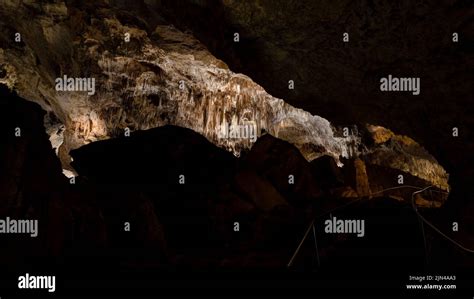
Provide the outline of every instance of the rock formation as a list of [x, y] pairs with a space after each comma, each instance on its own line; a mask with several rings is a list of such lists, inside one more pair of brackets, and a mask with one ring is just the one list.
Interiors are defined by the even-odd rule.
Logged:
[[[219, 138], [223, 126], [234, 127], [247, 124], [253, 126], [258, 137], [267, 133], [295, 145], [308, 161], [324, 155], [332, 156], [341, 167], [341, 159], [361, 158], [368, 163], [392, 168], [414, 175], [443, 190], [449, 190], [447, 174], [434, 158], [413, 140], [392, 134], [390, 138], [380, 140], [379, 130], [352, 127], [349, 134], [343, 134], [343, 128], [335, 128], [328, 120], [289, 105], [282, 100], [269, 95], [263, 88], [244, 75], [231, 72], [225, 63], [212, 56], [203, 45], [190, 34], [181, 32], [170, 25], [159, 24], [151, 30], [140, 19], [103, 3], [93, 11], [88, 7], [67, 6], [65, 2], [28, 2], [5, 1], [1, 3], [3, 32], [1, 37], [0, 62], [3, 75], [0, 81], [26, 99], [39, 103], [49, 114], [45, 123], [53, 145], [56, 149], [65, 169], [71, 172], [69, 151], [92, 142], [122, 135], [127, 130], [144, 130], [169, 124], [189, 128], [202, 135], [215, 144], [232, 152], [238, 157], [242, 151], [251, 149], [252, 141], [247, 138]], [[95, 94], [91, 95], [84, 91], [56, 91], [55, 80], [64, 76], [79, 78], [95, 78]], [[375, 141], [371, 144], [362, 142], [361, 136], [367, 133], [374, 134]], [[21, 33], [21, 41], [15, 42], [16, 33]], [[34, 13], [35, 18], [25, 21]]]
[[[284, 268], [308, 224], [315, 218], [322, 264], [345, 273], [372, 266], [375, 274], [423, 264], [425, 251], [418, 218], [411, 208], [411, 196], [414, 190], [431, 185], [436, 187], [415, 196], [414, 202], [423, 212], [432, 213], [448, 228], [455, 217], [444, 214], [449, 188], [447, 171], [415, 140], [378, 125], [336, 126], [326, 119], [295, 107], [272, 95], [246, 75], [233, 72], [189, 32], [178, 30], [154, 13], [154, 23], [143, 13], [131, 13], [113, 4], [121, 1], [96, 1], [93, 5], [76, 1], [5, 1], [0, 2], [0, 117], [2, 138], [0, 144], [0, 215], [39, 218], [41, 232], [38, 238], [25, 240], [2, 235], [9, 246], [0, 248], [0, 266], [13, 272], [19, 269], [81, 271], [102, 277], [102, 272], [117, 273], [147, 269], [170, 275], [169, 268], [191, 267], [200, 269], [243, 268]], [[324, 218], [336, 210], [339, 215], [367, 220], [367, 239], [327, 235], [322, 230]], [[433, 239], [433, 255], [449, 264], [464, 265], [466, 261], [439, 236], [426, 231], [427, 240]], [[56, 78], [94, 78], [94, 91], [56, 91]], [[258, 139], [222, 137], [223, 128], [251, 125]], [[314, 261], [314, 246], [305, 242], [295, 266], [306, 270]], [[22, 129], [21, 139], [13, 135], [16, 126]], [[131, 232], [123, 229], [127, 221], [132, 227]], [[62, 173], [75, 179], [73, 185]], [[144, 2], [136, 1], [138, 9]]]

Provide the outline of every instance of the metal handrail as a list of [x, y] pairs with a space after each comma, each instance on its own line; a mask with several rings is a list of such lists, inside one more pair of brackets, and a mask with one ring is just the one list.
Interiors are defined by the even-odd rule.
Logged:
[[[370, 196], [377, 194], [382, 193], [389, 190], [393, 190], [397, 189], [406, 188], [419, 189], [411, 194], [412, 205], [416, 213], [420, 220], [428, 225], [442, 236], [454, 244], [461, 249], [474, 254], [474, 250], [467, 248], [451, 238], [442, 232], [437, 228], [430, 222], [423, 217], [418, 211], [415, 204], [414, 197], [417, 194], [425, 191], [435, 186], [429, 186], [424, 188], [416, 186], [406, 185], [391, 187], [370, 194]], [[317, 218], [330, 214], [335, 211], [341, 209], [350, 205], [357, 202], [361, 202], [369, 199], [368, 197], [363, 199], [358, 199], [337, 207], [329, 211], [323, 213], [314, 217], [311, 221], [303, 237], [287, 265], [287, 267], [291, 267], [310, 231], [312, 227], [313, 229], [316, 247], [317, 251], [317, 244], [316, 235], [315, 231], [314, 224]], [[440, 190], [429, 190], [440, 193], [448, 194], [450, 193]], [[320, 262], [319, 257], [319, 250], [317, 253], [318, 261], [318, 266]], [[424, 236], [425, 246], [425, 252], [426, 250], [426, 240]], [[423, 230], [423, 236], [424, 234], [424, 229], [422, 226]]]

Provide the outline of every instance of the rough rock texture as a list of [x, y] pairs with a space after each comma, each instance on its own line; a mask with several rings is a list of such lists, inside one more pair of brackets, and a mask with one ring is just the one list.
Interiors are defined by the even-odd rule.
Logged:
[[366, 153], [365, 159], [372, 164], [401, 170], [432, 183], [434, 186], [444, 190], [449, 190], [448, 180], [449, 176], [445, 171], [427, 151], [412, 139], [406, 136], [396, 135], [388, 129], [382, 128], [386, 133], [383, 137], [376, 133], [381, 131], [375, 131], [374, 142], [379, 145], [368, 151], [371, 153]]
[[[64, 145], [67, 150], [98, 140], [114, 136], [127, 127], [132, 130], [149, 128], [170, 124], [191, 128], [216, 143], [231, 150], [238, 155], [242, 149], [251, 147], [248, 139], [217, 139], [221, 124], [228, 123], [234, 125], [241, 124], [245, 121], [255, 124], [258, 136], [262, 130], [298, 145], [311, 160], [321, 151], [337, 157], [341, 156], [348, 157], [352, 150], [347, 144], [352, 138], [336, 137], [330, 123], [326, 120], [285, 104], [282, 100], [273, 98], [246, 76], [229, 71], [222, 62], [216, 59], [190, 35], [182, 33], [169, 26], [158, 26], [150, 36], [143, 30], [122, 25], [112, 14], [103, 20], [92, 17], [92, 25], [79, 32], [74, 32], [65, 21], [55, 24], [48, 23], [54, 17], [64, 20], [81, 17], [79, 12], [69, 11], [61, 4], [38, 6], [44, 14], [40, 20], [30, 25], [42, 33], [40, 37], [24, 34], [23, 39], [27, 44], [25, 52], [29, 53], [29, 57], [13, 51], [2, 51], [2, 63], [8, 71], [2, 82], [18, 91], [22, 96], [39, 102], [48, 111], [53, 111], [66, 127]], [[89, 98], [85, 93], [55, 92], [54, 80], [64, 74], [70, 76], [88, 76], [96, 78], [96, 94]], [[69, 65], [71, 56], [75, 63], [88, 65], [85, 69], [76, 69]], [[53, 41], [57, 42], [74, 44], [75, 48], [59, 48]], [[124, 42], [124, 33], [131, 33], [131, 43]], [[9, 9], [19, 9], [6, 3], [4, 4], [6, 15]], [[51, 48], [51, 52], [39, 51], [38, 47]], [[29, 39], [34, 39], [38, 44], [28, 44]], [[32, 90], [38, 90], [40, 94], [33, 94]]]
[[355, 173], [356, 179], [356, 190], [358, 195], [362, 197], [367, 196], [371, 196], [371, 192], [365, 164], [361, 159], [358, 158], [354, 160], [354, 166], [356, 174]]
[[[325, 2], [306, 0], [244, 1], [211, 0], [193, 1], [156, 0], [146, 2], [150, 10], [161, 13], [181, 29], [190, 31], [209, 48], [215, 56], [225, 61], [234, 70], [248, 75], [273, 95], [284, 99], [290, 104], [321, 116], [339, 125], [349, 125], [355, 123], [368, 123], [379, 124], [429, 145], [429, 151], [434, 154], [441, 143], [432, 137], [439, 135], [444, 141], [448, 140], [449, 132], [444, 131], [457, 124], [469, 136], [474, 121], [472, 110], [469, 106], [473, 92], [471, 70], [474, 62], [472, 44], [474, 38], [472, 16], [474, 7], [471, 1], [457, 0], [441, 1], [436, 3], [420, 0], [385, 1], [381, 2], [366, 0], [356, 2], [348, 0]], [[419, 96], [409, 96], [403, 93], [384, 93], [379, 91], [379, 78], [389, 74], [403, 76], [416, 76], [421, 78], [421, 92]], [[457, 32], [460, 38], [458, 44], [452, 41], [452, 32]], [[289, 90], [287, 82], [291, 79], [295, 80], [295, 90]], [[233, 36], [236, 31], [240, 34], [240, 43], [234, 43]], [[343, 32], [349, 33], [349, 43], [343, 43]]]
[[[450, 174], [451, 191], [457, 194], [450, 199], [461, 203], [452, 205], [462, 215], [474, 194], [471, 187], [474, 176], [474, 155], [466, 154], [474, 151], [474, 108], [472, 104], [474, 53], [474, 23], [472, 17], [474, 6], [472, 1], [454, 0], [433, 2], [421, 0], [381, 1], [318, 1], [306, 0], [244, 1], [210, 0], [158, 0], [146, 1], [148, 9], [160, 13], [182, 30], [190, 31], [217, 57], [225, 61], [233, 71], [245, 73], [274, 96], [285, 99], [287, 103], [323, 117], [337, 125], [376, 124], [389, 128], [398, 134], [410, 136], [430, 152]], [[421, 93], [417, 96], [403, 93], [379, 91], [379, 79], [388, 75], [421, 77]], [[288, 89], [289, 79], [295, 80], [295, 90]], [[349, 33], [349, 43], [343, 43], [343, 32]], [[453, 126], [461, 132], [456, 139], [452, 135]], [[237, 31], [240, 35], [240, 42], [235, 44], [233, 37]], [[453, 42], [453, 32], [458, 33], [459, 42]]]
[[[60, 145], [58, 152], [65, 168], [69, 168], [68, 152], [88, 143], [124, 134], [124, 130], [143, 130], [170, 124], [192, 129], [214, 143], [231, 151], [237, 156], [253, 144], [249, 139], [218, 138], [224, 124], [236, 125], [249, 124], [255, 126], [258, 137], [265, 132], [295, 145], [309, 162], [322, 155], [330, 155], [340, 164], [340, 159], [362, 155], [367, 162], [390, 167], [411, 173], [443, 189], [448, 190], [447, 174], [435, 159], [414, 142], [405, 142], [396, 138], [390, 139], [391, 143], [372, 146], [361, 143], [361, 136], [356, 126], [347, 137], [325, 119], [289, 105], [282, 100], [272, 96], [246, 76], [230, 71], [224, 63], [213, 56], [192, 35], [181, 32], [168, 25], [159, 24], [151, 30], [138, 18], [111, 7], [105, 2], [94, 7], [84, 6], [68, 6], [63, 2], [27, 2], [3, 1], [2, 6], [2, 24], [6, 29], [1, 35], [0, 64], [5, 73], [0, 82], [15, 90], [23, 97], [38, 103], [59, 122], [47, 128], [55, 148]], [[90, 96], [85, 92], [59, 92], [55, 90], [55, 79], [64, 75], [71, 77], [91, 77], [96, 80], [95, 94]], [[22, 42], [17, 43], [13, 40], [15, 31], [22, 33]], [[130, 33], [130, 42], [125, 41], [126, 33]]]
[[[25, 101], [8, 92], [5, 86], [0, 86], [0, 131], [1, 135], [0, 148], [0, 217], [37, 218], [40, 224], [39, 236], [35, 239], [8, 234], [1, 234], [0, 263], [4, 274], [16, 278], [18, 272], [46, 273], [49, 269], [55, 273], [70, 273], [92, 279], [109, 279], [117, 271], [123, 277], [131, 269], [136, 280], [137, 271], [152, 270], [169, 275], [171, 269], [195, 268], [280, 269], [284, 268], [300, 237], [315, 214], [327, 213], [347, 203], [347, 199], [339, 197], [334, 188], [345, 186], [350, 189], [357, 184], [356, 171], [350, 168], [353, 160], [344, 160], [345, 167], [339, 168], [332, 157], [326, 156], [308, 162], [293, 145], [266, 134], [244, 157], [238, 158], [189, 129], [173, 126], [166, 126], [132, 133], [130, 137], [120, 137], [91, 143], [71, 152], [74, 167], [80, 172], [73, 186], [61, 173], [61, 166], [42, 126], [44, 113], [37, 104]], [[362, 242], [343, 238], [335, 240], [321, 231], [318, 237], [322, 260], [330, 264], [336, 261], [338, 268], [346, 272], [365, 263], [375, 268], [378, 276], [381, 269], [402, 269], [422, 262], [423, 245], [417, 219], [406, 203], [388, 198], [397, 195], [409, 199], [410, 193], [402, 194], [386, 191], [366, 200], [356, 194], [354, 200], [361, 209], [338, 209], [348, 217], [367, 219], [368, 239]], [[391, 177], [398, 171], [366, 164], [367, 175], [371, 191], [393, 184]], [[307, 268], [314, 257], [314, 244], [306, 243], [296, 264]], [[452, 254], [448, 256], [441, 250], [438, 260], [465, 265], [466, 261]], [[295, 174], [295, 185], [282, 186], [288, 176], [288, 171]], [[406, 175], [407, 183], [424, 185], [420, 179]], [[21, 137], [14, 137], [15, 126], [23, 128]], [[177, 178], [181, 174], [185, 174], [186, 184], [180, 185]], [[131, 232], [124, 231], [124, 221], [131, 223]], [[234, 221], [240, 222], [240, 233], [234, 231]], [[147, 271], [145, 279], [152, 279]]]

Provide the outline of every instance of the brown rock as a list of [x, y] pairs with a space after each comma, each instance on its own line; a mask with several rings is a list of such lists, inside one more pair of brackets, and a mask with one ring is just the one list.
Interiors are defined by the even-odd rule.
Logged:
[[281, 194], [274, 188], [272, 184], [258, 175], [252, 171], [240, 171], [235, 177], [235, 186], [238, 192], [242, 194], [246, 199], [250, 200], [260, 209], [264, 211], [269, 211], [281, 205], [288, 205], [287, 201], [283, 198]]
[[356, 189], [359, 196], [362, 197], [370, 196], [371, 194], [369, 182], [369, 177], [368, 179], [365, 163], [361, 159], [357, 158], [354, 161], [355, 172], [356, 180]]

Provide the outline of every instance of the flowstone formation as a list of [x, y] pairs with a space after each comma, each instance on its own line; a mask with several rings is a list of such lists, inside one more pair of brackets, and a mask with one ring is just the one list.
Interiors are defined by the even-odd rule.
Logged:
[[[141, 19], [103, 3], [94, 8], [68, 6], [65, 2], [1, 1], [1, 47], [0, 51], [1, 83], [16, 91], [23, 98], [39, 103], [49, 113], [44, 125], [65, 169], [71, 171], [69, 151], [89, 143], [123, 135], [130, 131], [150, 129], [166, 125], [173, 125], [188, 128], [204, 136], [213, 143], [238, 155], [251, 148], [254, 140], [247, 138], [222, 138], [223, 128], [251, 127], [257, 138], [266, 133], [295, 145], [309, 162], [326, 154], [333, 157], [341, 167], [344, 160], [359, 158], [367, 164], [382, 166], [410, 174], [442, 190], [449, 190], [448, 175], [432, 156], [413, 140], [393, 133], [383, 127], [351, 128], [347, 135], [344, 128], [335, 128], [328, 120], [294, 107], [271, 95], [245, 75], [232, 72], [225, 63], [215, 57], [191, 34], [182, 32], [167, 24], [157, 24], [153, 29]], [[63, 88], [69, 82], [60, 82], [57, 78], [72, 79], [70, 88]], [[363, 136], [369, 136], [370, 142], [365, 142]]]

